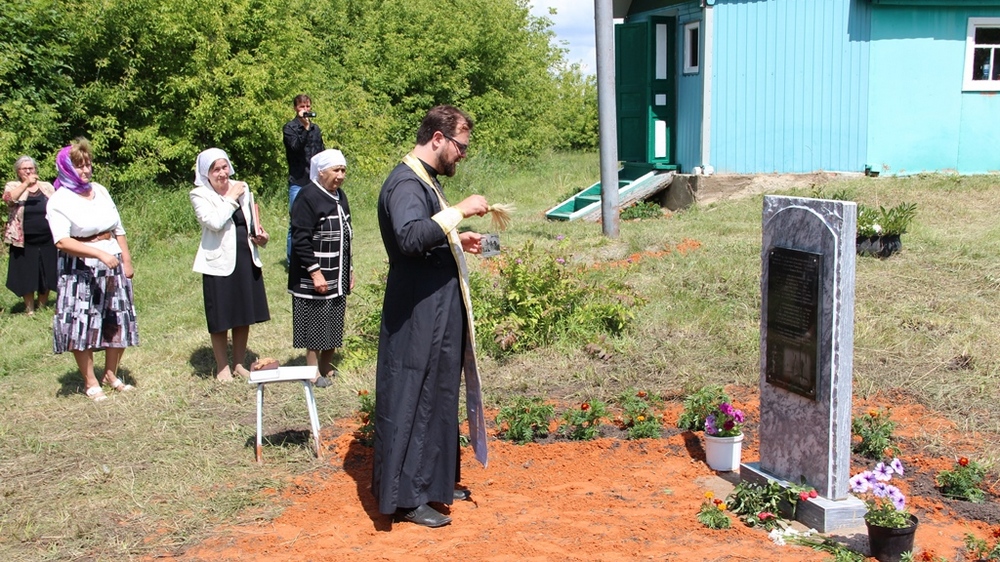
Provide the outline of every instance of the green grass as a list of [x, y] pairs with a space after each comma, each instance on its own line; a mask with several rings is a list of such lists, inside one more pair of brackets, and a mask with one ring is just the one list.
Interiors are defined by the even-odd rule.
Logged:
[[[218, 385], [211, 376], [212, 358], [203, 315], [199, 276], [190, 271], [200, 235], [187, 199], [188, 185], [171, 189], [147, 188], [116, 196], [128, 230], [136, 268], [135, 287], [142, 345], [125, 352], [121, 374], [139, 390], [96, 405], [85, 399], [72, 356], [51, 354], [51, 308], [26, 318], [18, 297], [0, 290], [0, 560], [124, 560], [180, 548], [210, 531], [213, 525], [271, 518], [284, 506], [271, 490], [288, 485], [292, 475], [338, 469], [313, 457], [306, 439], [308, 420], [297, 385], [269, 386], [264, 431], [288, 441], [264, 446], [264, 466], [254, 464], [254, 388], [246, 384]], [[541, 395], [578, 402], [593, 399], [611, 401], [629, 386], [675, 397], [709, 383], [758, 384], [758, 359], [761, 196], [722, 202], [661, 218], [622, 222], [619, 239], [604, 238], [597, 223], [546, 221], [543, 213], [571, 191], [591, 185], [599, 176], [596, 154], [567, 154], [542, 158], [529, 169], [514, 169], [497, 162], [463, 161], [456, 177], [444, 182], [452, 203], [477, 191], [493, 202], [513, 202], [518, 208], [512, 229], [501, 235], [504, 248], [516, 248], [531, 240], [537, 249], [557, 253], [572, 265], [613, 262], [637, 253], [673, 250], [626, 266], [587, 271], [595, 280], [624, 279], [649, 300], [626, 335], [602, 344], [615, 353], [605, 361], [563, 341], [499, 364], [485, 357], [480, 368], [488, 403], [496, 407], [512, 394]], [[858, 258], [854, 369], [856, 395], [865, 396], [884, 389], [902, 389], [966, 427], [990, 430], [997, 451], [1000, 416], [994, 406], [1000, 397], [1000, 338], [994, 311], [1000, 293], [1000, 228], [992, 211], [1000, 206], [1000, 177], [921, 176], [910, 178], [860, 178], [794, 193], [805, 197], [843, 190], [862, 203], [888, 205], [913, 201], [919, 212], [900, 253], [887, 260]], [[262, 252], [272, 321], [251, 328], [250, 352], [296, 365], [304, 362], [302, 351], [290, 348], [291, 316], [283, 265], [286, 202], [281, 197], [261, 201], [264, 222], [274, 241]], [[345, 186], [353, 207], [357, 283], [377, 285], [386, 268], [374, 210], [380, 179], [349, 175]], [[346, 348], [337, 384], [316, 394], [322, 425], [358, 409], [357, 389], [373, 387], [374, 362], [372, 354]], [[348, 301], [348, 335], [381, 305], [377, 295], [359, 293]], [[701, 247], [684, 253], [675, 249], [685, 240], [696, 240]], [[467, 221], [476, 230], [489, 230], [488, 218]]]

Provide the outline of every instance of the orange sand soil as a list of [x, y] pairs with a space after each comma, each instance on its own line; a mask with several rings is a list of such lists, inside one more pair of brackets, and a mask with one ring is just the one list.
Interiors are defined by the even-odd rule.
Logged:
[[[324, 459], [330, 469], [299, 478], [281, 494], [289, 505], [278, 519], [247, 526], [217, 528], [210, 539], [155, 558], [180, 561], [385, 561], [462, 559], [503, 562], [601, 560], [743, 561], [795, 562], [832, 559], [829, 555], [798, 546], [775, 546], [763, 530], [747, 528], [734, 517], [732, 529], [711, 531], [697, 521], [696, 514], [707, 490], [724, 499], [739, 480], [735, 473], [716, 473], [705, 464], [700, 433], [676, 432], [662, 439], [630, 441], [606, 438], [588, 442], [553, 441], [521, 446], [491, 438], [489, 467], [476, 464], [469, 449], [463, 450], [462, 484], [472, 490], [472, 502], [457, 502], [445, 510], [454, 523], [435, 530], [408, 523], [393, 523], [389, 516], [380, 515], [370, 491], [371, 451], [352, 437], [359, 422], [349, 419], [324, 429]], [[916, 537], [918, 560], [941, 556], [955, 561], [968, 531], [986, 539], [992, 535], [989, 524], [963, 518], [939, 500], [909, 496], [910, 506], [920, 519]], [[962, 444], [954, 425], [914, 404], [900, 404], [895, 396], [892, 415], [902, 436], [931, 431]], [[758, 419], [756, 389], [727, 389], [752, 420]], [[934, 471], [953, 466], [951, 459], [931, 459], [904, 453], [903, 458], [911, 467]], [[759, 460], [752, 424], [748, 424], [743, 461]], [[841, 534], [853, 547], [865, 549], [864, 526]], [[674, 426], [681, 407], [674, 402], [663, 415], [667, 426]], [[857, 404], [855, 415], [879, 405], [877, 401]], [[970, 449], [961, 453], [978, 456], [983, 452]], [[859, 462], [853, 472], [868, 468]]]

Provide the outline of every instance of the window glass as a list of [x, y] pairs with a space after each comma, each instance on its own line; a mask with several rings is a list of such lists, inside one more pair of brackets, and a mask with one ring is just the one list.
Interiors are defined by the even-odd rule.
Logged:
[[970, 18], [967, 35], [966, 56], [965, 68], [963, 74], [963, 89], [973, 91], [1000, 91], [1000, 18]]

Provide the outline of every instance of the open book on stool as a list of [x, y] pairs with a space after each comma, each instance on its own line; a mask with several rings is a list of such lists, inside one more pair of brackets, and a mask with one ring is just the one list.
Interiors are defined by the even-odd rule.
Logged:
[[280, 367], [276, 359], [266, 358], [262, 358], [252, 364], [248, 382], [251, 384], [257, 384], [267, 382], [289, 381], [302, 380], [310, 380], [314, 382], [318, 379], [319, 373], [316, 366], [292, 366]]

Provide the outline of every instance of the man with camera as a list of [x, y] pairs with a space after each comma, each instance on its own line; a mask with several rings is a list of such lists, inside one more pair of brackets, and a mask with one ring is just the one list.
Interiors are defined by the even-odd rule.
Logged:
[[[311, 98], [305, 94], [299, 94], [292, 101], [297, 116], [283, 126], [283, 138], [289, 170], [289, 212], [296, 196], [302, 187], [309, 184], [309, 173], [310, 161], [313, 156], [325, 150], [322, 134], [318, 125], [311, 121], [317, 115], [311, 108]], [[289, 224], [286, 246], [286, 258], [290, 263], [291, 247], [291, 229]]]

